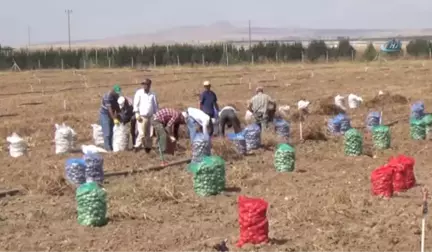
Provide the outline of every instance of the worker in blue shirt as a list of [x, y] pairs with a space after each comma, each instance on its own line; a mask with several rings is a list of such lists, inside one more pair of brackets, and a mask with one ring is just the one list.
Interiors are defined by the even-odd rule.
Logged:
[[216, 120], [218, 115], [219, 109], [219, 107], [217, 103], [217, 97], [215, 93], [211, 90], [211, 85], [209, 81], [204, 81], [203, 85], [205, 90], [201, 93], [200, 98], [200, 109], [207, 114], [210, 118], [212, 122], [213, 123], [209, 123], [209, 135], [212, 136], [214, 131], [213, 124]]

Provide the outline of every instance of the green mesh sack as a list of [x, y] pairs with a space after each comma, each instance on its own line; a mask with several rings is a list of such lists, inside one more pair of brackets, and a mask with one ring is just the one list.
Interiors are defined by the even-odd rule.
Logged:
[[106, 195], [105, 191], [101, 188], [100, 188], [96, 182], [91, 182], [83, 184], [77, 188], [76, 193], [77, 208], [78, 220], [78, 224], [86, 226], [102, 226], [107, 223], [106, 214], [107, 212]]
[[391, 140], [390, 128], [388, 126], [380, 125], [372, 128], [372, 137], [375, 148], [380, 149], [386, 149], [390, 148]]
[[216, 195], [222, 192], [225, 188], [225, 161], [221, 157], [217, 156], [205, 156], [201, 162], [189, 165], [189, 169], [193, 174], [193, 182], [194, 190], [197, 195], [204, 196]]
[[432, 114], [429, 114], [425, 115], [422, 119], [423, 123], [425, 124], [426, 130], [426, 136], [428, 140], [432, 140]]
[[295, 168], [295, 152], [294, 148], [287, 144], [279, 144], [276, 149], [274, 156], [274, 166], [277, 171], [282, 172], [292, 172]]
[[344, 135], [344, 151], [346, 156], [358, 156], [362, 154], [363, 146], [363, 137], [361, 133], [357, 130], [353, 128], [350, 128]]
[[422, 120], [417, 120], [414, 119], [410, 120], [410, 134], [412, 139], [417, 140], [424, 140], [426, 137], [426, 126]]

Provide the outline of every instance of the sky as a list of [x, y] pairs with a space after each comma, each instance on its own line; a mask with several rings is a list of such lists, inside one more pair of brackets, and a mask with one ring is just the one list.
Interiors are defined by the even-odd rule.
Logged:
[[209, 25], [216, 22], [227, 21], [237, 26], [248, 26], [248, 19], [252, 21], [252, 26], [273, 27], [330, 28], [350, 28], [354, 29], [363, 28], [398, 28], [403, 29], [432, 28], [432, 23], [428, 23], [432, 14], [432, 0], [276, 0], [220, 0], [216, 1], [204, 0], [68, 0], [0, 0], [0, 44], [15, 46], [28, 45], [28, 27], [30, 27], [30, 39], [32, 44], [62, 41], [68, 41], [66, 9], [71, 9], [71, 40], [99, 39], [123, 35], [148, 33], [179, 26], [198, 25]]

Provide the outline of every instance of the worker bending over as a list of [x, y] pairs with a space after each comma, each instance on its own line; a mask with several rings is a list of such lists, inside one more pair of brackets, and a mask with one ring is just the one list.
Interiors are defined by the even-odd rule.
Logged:
[[221, 136], [225, 136], [225, 126], [227, 126], [227, 128], [233, 128], [235, 134], [242, 132], [241, 131], [241, 125], [240, 121], [237, 116], [237, 110], [232, 106], [225, 106], [220, 110], [219, 115], [219, 125]]

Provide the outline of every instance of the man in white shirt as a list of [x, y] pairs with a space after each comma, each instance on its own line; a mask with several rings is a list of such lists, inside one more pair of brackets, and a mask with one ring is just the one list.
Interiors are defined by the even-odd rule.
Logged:
[[203, 111], [199, 109], [189, 107], [183, 114], [187, 122], [188, 127], [190, 136], [192, 141], [195, 134], [195, 130], [192, 124], [194, 122], [198, 124], [202, 127], [203, 133], [208, 135], [209, 133], [209, 128], [211, 123], [211, 119], [209, 115], [208, 115]]
[[150, 79], [146, 79], [141, 83], [143, 87], [136, 91], [134, 98], [134, 103], [133, 108], [137, 122], [138, 134], [134, 148], [136, 152], [143, 144], [143, 138], [144, 140], [144, 146], [146, 153], [149, 153], [152, 147], [151, 134], [151, 120], [153, 116], [158, 110], [158, 102], [155, 94], [150, 91], [151, 85], [152, 83]]

